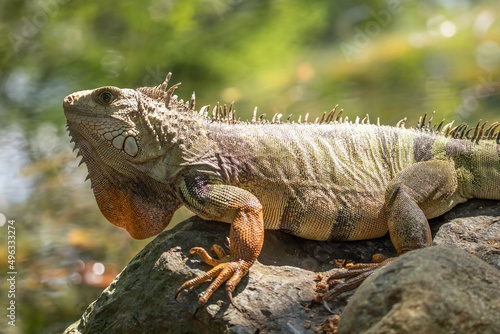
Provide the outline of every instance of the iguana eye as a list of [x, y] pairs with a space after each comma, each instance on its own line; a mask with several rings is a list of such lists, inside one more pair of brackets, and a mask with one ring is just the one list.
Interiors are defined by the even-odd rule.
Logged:
[[106, 104], [110, 104], [113, 100], [113, 94], [108, 91], [103, 91], [103, 92], [99, 94], [99, 99], [101, 103]]

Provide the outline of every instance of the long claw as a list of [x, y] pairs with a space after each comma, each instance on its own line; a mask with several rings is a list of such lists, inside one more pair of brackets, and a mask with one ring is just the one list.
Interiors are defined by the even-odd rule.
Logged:
[[198, 306], [193, 314], [193, 318], [196, 319], [197, 319], [196, 316], [198, 312], [202, 307], [203, 306]]
[[174, 297], [175, 300], [178, 301], [178, 297], [185, 289], [181, 287], [182, 288], [178, 289]]
[[240, 313], [243, 313], [243, 311], [235, 304], [232, 296], [232, 292], [229, 290], [227, 290], [228, 296], [228, 298], [232, 306], [237, 309]]
[[327, 301], [325, 300], [327, 299], [323, 299], [323, 304], [325, 308], [329, 313], [334, 314], [334, 313], [329, 306]]

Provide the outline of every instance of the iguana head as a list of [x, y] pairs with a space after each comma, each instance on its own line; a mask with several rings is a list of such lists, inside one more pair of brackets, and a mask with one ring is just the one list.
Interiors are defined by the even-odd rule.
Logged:
[[161, 121], [168, 113], [177, 112], [177, 103], [183, 108], [187, 107], [176, 100], [173, 106], [170, 100], [176, 85], [166, 91], [169, 75], [164, 83], [157, 87], [148, 87], [136, 89], [122, 89], [115, 87], [106, 87], [76, 92], [65, 97], [63, 104], [68, 130], [83, 161], [87, 165], [92, 188], [101, 211], [110, 222], [127, 230], [133, 238], [142, 239], [155, 235], [162, 231], [179, 205], [179, 201], [169, 189], [168, 184], [160, 182], [158, 175], [172, 173], [161, 161], [170, 156], [168, 151], [174, 151], [168, 141], [175, 139], [175, 133], [169, 134], [164, 132], [167, 128]]
[[116, 87], [103, 87], [93, 90], [80, 91], [69, 95], [64, 99], [64, 108], [68, 123], [68, 128], [78, 148], [83, 149], [92, 148], [92, 153], [99, 154], [103, 160], [107, 160], [111, 164], [117, 160], [131, 160], [142, 155], [141, 135], [138, 126], [140, 121], [139, 100], [139, 95], [135, 90], [127, 89], [120, 89]]

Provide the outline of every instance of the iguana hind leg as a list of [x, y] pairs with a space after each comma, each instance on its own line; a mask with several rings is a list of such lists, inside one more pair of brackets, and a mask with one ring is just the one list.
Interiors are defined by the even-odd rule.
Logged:
[[386, 204], [388, 212], [388, 227], [392, 243], [399, 254], [416, 249], [432, 246], [432, 239], [428, 219], [439, 216], [450, 210], [456, 205], [467, 200], [457, 192], [458, 184], [457, 174], [453, 162], [437, 160], [417, 163], [401, 171], [389, 185], [386, 192]]
[[[427, 219], [436, 217], [450, 210], [453, 206], [466, 200], [457, 192], [458, 182], [455, 168], [451, 161], [428, 161], [414, 164], [397, 174], [387, 187], [385, 201], [388, 218], [388, 228], [391, 240], [399, 255], [412, 250], [432, 246], [432, 239], [429, 225]], [[360, 264], [349, 267], [347, 271], [334, 273], [330, 279], [332, 288], [324, 297], [325, 301], [330, 301], [343, 292], [351, 290], [360, 285], [362, 281], [377, 269], [390, 263], [395, 258], [390, 258], [378, 263], [366, 264]], [[346, 279], [345, 282], [334, 285], [333, 279]]]
[[215, 291], [225, 282], [227, 290], [232, 301], [231, 294], [239, 282], [248, 272], [260, 253], [263, 244], [264, 230], [262, 206], [256, 197], [247, 191], [237, 187], [217, 184], [211, 184], [200, 178], [191, 179], [187, 178], [181, 185], [179, 190], [183, 197], [186, 206], [203, 218], [216, 220], [231, 223], [229, 255], [226, 255], [220, 246], [214, 245], [214, 249], [219, 259], [212, 258], [203, 248], [195, 247], [191, 250], [191, 254], [196, 253], [208, 264], [215, 267], [206, 273], [184, 283], [176, 294], [176, 298], [182, 291], [198, 285], [210, 279], [215, 278], [206, 291], [202, 293], [198, 301], [198, 306], [203, 306]]

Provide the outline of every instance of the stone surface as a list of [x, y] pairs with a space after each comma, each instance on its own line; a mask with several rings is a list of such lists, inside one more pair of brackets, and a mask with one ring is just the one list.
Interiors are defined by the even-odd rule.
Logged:
[[189, 249], [194, 246], [202, 246], [209, 250], [213, 243], [224, 244], [229, 231], [229, 225], [221, 223], [203, 221], [199, 218], [193, 217], [172, 230], [161, 234], [136, 256], [116, 279], [86, 311], [81, 320], [69, 327], [65, 333], [253, 333], [264, 328], [269, 332], [302, 333], [312, 322], [311, 314], [321, 319], [321, 314], [327, 318], [327, 313], [319, 308], [307, 313], [305, 307], [314, 297], [314, 272], [306, 269], [322, 267], [317, 260], [301, 251], [300, 247], [294, 247], [290, 242], [297, 242], [301, 239], [278, 233], [267, 233], [268, 242], [260, 260], [270, 265], [256, 263], [248, 276], [241, 281], [234, 294], [234, 302], [242, 312], [230, 304], [224, 288], [218, 290], [204, 307], [196, 313], [198, 295], [208, 287], [208, 283], [180, 294], [179, 301], [174, 300], [175, 293], [184, 281], [211, 269], [197, 257], [189, 255]]
[[471, 201], [460, 206], [445, 215], [441, 219], [442, 223], [437, 225], [438, 228], [433, 239], [434, 245], [452, 245], [465, 250], [477, 256], [498, 269], [500, 269], [500, 202], [492, 201]]
[[[207, 288], [208, 282], [182, 293], [178, 301], [173, 300], [176, 290], [187, 280], [211, 268], [189, 253], [189, 248], [196, 246], [205, 247], [208, 251], [213, 244], [225, 245], [229, 230], [229, 224], [204, 221], [194, 217], [169, 230], [162, 233], [140, 252], [95, 302], [88, 307], [81, 319], [70, 326], [64, 333], [313, 333], [315, 326], [326, 322], [332, 316], [320, 305], [307, 308], [315, 294], [314, 278], [317, 272], [326, 272], [336, 267], [330, 262], [334, 259], [347, 259], [356, 262], [370, 262], [373, 253], [381, 253], [391, 256], [396, 254], [390, 240], [386, 237], [374, 240], [340, 243], [306, 240], [276, 231], [266, 231], [264, 247], [258, 261], [237, 287], [233, 297], [239, 310], [230, 304], [223, 287], [214, 294], [205, 307], [196, 312], [198, 295]], [[440, 219], [433, 221], [432, 230], [435, 237], [435, 244], [446, 244], [457, 245], [477, 255], [499, 268], [500, 258], [499, 222], [500, 206], [498, 201], [471, 201], [458, 207]], [[331, 307], [335, 314], [341, 314], [353, 292], [340, 295]], [[427, 272], [413, 273], [425, 277]], [[442, 289], [436, 285], [435, 289]]]
[[375, 333], [401, 334], [408, 333], [500, 333], [500, 271], [487, 264], [478, 258], [463, 250], [448, 245], [429, 247], [402, 255], [390, 265], [377, 271], [362, 284], [351, 298], [341, 317], [338, 330], [338, 334]]

